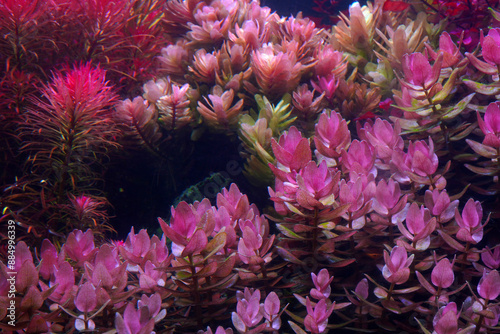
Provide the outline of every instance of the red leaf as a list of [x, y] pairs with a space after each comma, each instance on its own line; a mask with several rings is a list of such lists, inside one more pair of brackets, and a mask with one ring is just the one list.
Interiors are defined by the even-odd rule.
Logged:
[[383, 8], [384, 11], [401, 12], [405, 10], [410, 6], [408, 3], [401, 1], [391, 1], [389, 0], [384, 3]]

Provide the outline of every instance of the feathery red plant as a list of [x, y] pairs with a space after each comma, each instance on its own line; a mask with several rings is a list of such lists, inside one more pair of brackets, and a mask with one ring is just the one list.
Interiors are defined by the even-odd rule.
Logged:
[[21, 150], [31, 153], [28, 162], [34, 166], [34, 171], [50, 179], [54, 186], [58, 186], [56, 192], [61, 196], [66, 188], [81, 191], [81, 186], [85, 186], [84, 180], [91, 172], [91, 166], [104, 157], [109, 149], [119, 146], [115, 140], [118, 132], [111, 116], [111, 108], [118, 97], [106, 80], [104, 71], [87, 63], [54, 74], [52, 82], [44, 86], [41, 90], [42, 98], [35, 100], [35, 106], [26, 113], [22, 132], [25, 143]]

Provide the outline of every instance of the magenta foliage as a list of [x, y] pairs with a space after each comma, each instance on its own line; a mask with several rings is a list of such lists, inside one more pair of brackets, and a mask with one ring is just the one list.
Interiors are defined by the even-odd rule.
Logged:
[[289, 131], [280, 136], [279, 142], [276, 142], [276, 140], [272, 139], [273, 150], [277, 160], [280, 164], [279, 169], [285, 171], [297, 171], [305, 166], [311, 159], [311, 152], [309, 143], [307, 139], [302, 137], [301, 133], [297, 129], [296, 127], [291, 127]]
[[[272, 292], [265, 298], [264, 303], [260, 303], [261, 295], [260, 291], [257, 288], [256, 290], [245, 288], [244, 292], [237, 291], [237, 299], [236, 312], [232, 312], [232, 322], [236, 329], [240, 333], [259, 333], [263, 331], [276, 331], [280, 329], [281, 325], [281, 321], [280, 316], [282, 311], [280, 311], [280, 301], [276, 293]], [[262, 319], [265, 319], [264, 323], [261, 323]]]
[[500, 109], [497, 103], [491, 103], [487, 108], [484, 117], [484, 121], [478, 112], [478, 120], [479, 126], [485, 136], [482, 144], [496, 148], [500, 148]]
[[122, 334], [131, 334], [135, 333], [142, 334], [150, 333], [154, 328], [154, 324], [164, 318], [166, 314], [166, 309], [161, 310], [161, 298], [159, 294], [154, 294], [150, 296], [142, 295], [140, 299], [137, 302], [137, 309], [132, 303], [128, 303], [122, 316], [120, 313], [116, 313], [116, 317], [115, 321], [116, 325], [117, 333]]
[[[3, 222], [11, 211], [35, 217], [14, 222], [36, 236], [56, 236], [43, 241], [39, 251], [20, 239], [16, 245], [14, 270], [0, 263], [0, 328], [6, 329], [10, 269], [16, 271], [17, 331], [33, 332], [114, 331], [118, 333], [185, 332], [213, 333], [211, 327], [230, 320], [239, 333], [275, 332], [322, 333], [344, 327], [365, 331], [445, 333], [493, 332], [498, 330], [500, 283], [500, 251], [493, 238], [496, 225], [486, 223], [496, 198], [459, 200], [465, 194], [498, 195], [500, 124], [498, 66], [500, 62], [500, 30], [496, 27], [481, 35], [481, 53], [462, 55], [463, 44], [470, 44], [470, 30], [454, 40], [453, 33], [443, 32], [438, 39], [436, 32], [454, 27], [433, 20], [431, 9], [417, 14], [417, 4], [399, 3], [406, 10], [402, 15], [391, 13], [398, 1], [382, 1], [362, 7], [356, 3], [334, 28], [322, 31], [304, 16], [282, 18], [254, 1], [219, 0], [123, 1], [50, 1], [45, 13], [38, 2], [0, 0], [2, 13], [11, 20], [0, 21], [7, 70], [0, 94], [16, 90], [7, 80], [23, 85], [35, 71], [41, 74], [52, 53], [41, 52], [40, 45], [52, 44], [23, 29], [15, 41], [9, 21], [28, 27], [30, 22], [39, 24], [41, 34], [51, 25], [60, 40], [48, 39], [69, 60], [76, 58], [88, 61], [55, 72], [27, 102], [21, 95], [2, 103], [21, 126], [22, 156], [33, 175], [29, 182], [17, 182], [3, 190], [11, 195], [1, 218]], [[211, 134], [209, 130], [226, 133], [237, 129], [245, 142], [246, 175], [275, 182], [268, 190], [275, 207], [259, 210], [235, 184], [217, 194], [215, 205], [208, 198], [171, 207], [169, 220], [158, 219], [163, 237], [132, 228], [125, 241], [107, 242], [99, 232], [107, 218], [103, 208], [107, 203], [95, 188], [103, 171], [100, 167], [120, 146], [117, 140], [140, 149], [144, 147], [181, 169], [185, 142], [203, 141]], [[117, 102], [116, 90], [107, 78], [123, 77], [120, 82], [149, 77], [147, 72], [160, 47], [159, 76], [143, 85], [144, 95]], [[10, 204], [24, 201], [21, 192], [33, 201], [13, 210]], [[451, 11], [450, 0], [437, 2]], [[234, 332], [219, 326], [215, 334]], [[466, 10], [460, 1], [456, 11]], [[491, 17], [500, 17], [493, 7]]]
[[483, 213], [481, 204], [477, 201], [472, 200], [474, 199], [469, 199], [466, 204], [462, 212], [461, 216], [457, 208], [455, 212], [455, 217], [456, 221], [460, 228], [457, 234], [457, 238], [463, 241], [469, 242], [474, 244], [479, 242], [483, 237], [483, 229], [484, 225], [482, 223], [481, 225]]
[[315, 273], [311, 273], [311, 275], [315, 288], [311, 289], [310, 293], [311, 297], [316, 298], [314, 299], [320, 300], [325, 298], [329, 298], [331, 293], [331, 287], [330, 285], [334, 277], [329, 275], [328, 271], [324, 268], [316, 275]]
[[403, 284], [409, 279], [410, 271], [409, 267], [413, 260], [414, 256], [413, 253], [409, 258], [407, 252], [403, 247], [396, 246], [392, 249], [390, 254], [386, 251], [384, 251], [384, 256], [385, 264], [382, 270], [383, 275], [385, 279], [389, 282], [393, 284]]
[[312, 333], [316, 334], [321, 333], [325, 330], [328, 323], [328, 318], [334, 310], [334, 304], [328, 305], [326, 300], [322, 299], [313, 307], [308, 297], [306, 306], [307, 308], [307, 315], [304, 320], [304, 325], [306, 329]]
[[456, 303], [452, 302], [447, 305], [440, 308], [436, 314], [433, 320], [433, 326], [436, 333], [441, 334], [449, 334], [458, 332], [458, 321], [460, 313], [457, 309]]
[[403, 68], [405, 76], [405, 81], [401, 81], [407, 88], [415, 90], [423, 90], [430, 89], [436, 83], [439, 78], [442, 62], [442, 56], [438, 57], [435, 63], [431, 66], [427, 58], [421, 53], [411, 53], [413, 54], [403, 56]]

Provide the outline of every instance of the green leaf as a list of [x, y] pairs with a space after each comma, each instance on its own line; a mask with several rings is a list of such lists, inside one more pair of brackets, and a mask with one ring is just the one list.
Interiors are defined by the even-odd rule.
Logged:
[[286, 261], [296, 264], [300, 265], [304, 265], [304, 262], [301, 261], [292, 254], [292, 253], [285, 249], [279, 246], [276, 246], [277, 251], [280, 256]]
[[432, 99], [433, 103], [441, 103], [446, 99], [448, 98], [452, 90], [456, 85], [456, 80], [461, 69], [457, 68], [452, 72], [446, 83], [443, 87]]
[[221, 232], [217, 233], [217, 235], [213, 237], [213, 239], [209, 242], [205, 248], [205, 252], [210, 252], [204, 257], [204, 261], [210, 257], [214, 254], [218, 252], [219, 250], [225, 246], [227, 235], [226, 233], [221, 231]]
[[416, 320], [424, 334], [431, 334], [422, 324], [416, 317], [413, 318]]
[[474, 97], [475, 93], [471, 93], [465, 97], [459, 102], [451, 109], [445, 113], [442, 117], [442, 119], [446, 119], [445, 120], [454, 118], [455, 117], [461, 113], [466, 107], [473, 97]]
[[281, 233], [286, 236], [293, 239], [297, 239], [299, 240], [304, 239], [303, 237], [297, 234], [282, 224], [277, 224], [277, 226]]
[[298, 325], [291, 321], [288, 321], [289, 324], [292, 329], [295, 333], [296, 334], [307, 334], [304, 330], [299, 327]]
[[402, 129], [407, 130], [412, 130], [417, 129], [421, 126], [417, 123], [419, 122], [415, 119], [407, 119], [390, 116], [391, 121], [394, 123], [397, 121], [398, 121]]
[[466, 86], [472, 90], [478, 93], [485, 95], [495, 95], [499, 93], [500, 93], [500, 84], [497, 82], [490, 84], [484, 84], [467, 79], [462, 80]]
[[176, 273], [176, 278], [180, 280], [184, 280], [189, 278], [193, 276], [192, 275], [191, 272], [186, 271], [182, 270]]
[[335, 228], [336, 226], [335, 222], [331, 221], [327, 221], [329, 222], [325, 222], [318, 225], [319, 228], [327, 230], [331, 230]]

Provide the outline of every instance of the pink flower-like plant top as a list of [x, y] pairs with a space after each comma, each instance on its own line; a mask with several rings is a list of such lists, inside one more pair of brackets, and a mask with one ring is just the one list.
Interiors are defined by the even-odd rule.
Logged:
[[229, 188], [230, 189], [223, 188], [221, 192], [217, 194], [216, 204], [220, 210], [224, 206], [231, 218], [231, 219], [235, 221], [240, 219], [247, 218], [249, 213], [250, 207], [249, 201], [247, 195], [243, 195], [235, 183], [232, 183]]
[[393, 215], [399, 212], [403, 209], [406, 204], [407, 200], [407, 195], [401, 196], [401, 190], [398, 182], [393, 179], [391, 179], [387, 182], [382, 178], [376, 186], [375, 195], [372, 203], [372, 207], [379, 215], [386, 216]]
[[139, 127], [139, 128], [143, 127], [150, 121], [155, 117], [154, 108], [148, 104], [148, 102], [141, 97], [137, 95], [133, 100], [127, 99], [118, 103], [116, 107], [116, 115], [117, 119], [130, 125]]
[[292, 53], [285, 53], [281, 51], [276, 51], [272, 44], [270, 43], [251, 53], [251, 67], [258, 85], [262, 93], [268, 96], [280, 96], [296, 87], [299, 82], [303, 65]]
[[482, 29], [480, 36], [481, 52], [484, 62], [478, 59], [474, 54], [466, 53], [467, 58], [468, 58], [473, 66], [483, 73], [487, 74], [494, 75], [498, 74], [498, 67], [500, 64], [500, 28], [493, 28], [489, 30], [487, 37], [485, 37]]
[[65, 261], [56, 267], [54, 265], [54, 272], [47, 287], [41, 280], [39, 283], [43, 292], [51, 288], [55, 287], [55, 290], [50, 294], [49, 299], [59, 304], [64, 305], [68, 300], [73, 299], [76, 294], [77, 288], [75, 284], [75, 274], [73, 268], [70, 263]]
[[308, 139], [303, 137], [299, 130], [294, 125], [287, 132], [285, 131], [280, 137], [278, 143], [273, 137], [272, 142], [272, 146], [273, 152], [279, 164], [283, 166], [286, 171], [296, 170], [297, 171], [306, 166], [312, 158], [312, 153]]
[[399, 150], [394, 151], [393, 158], [393, 163], [403, 172], [409, 172], [414, 173], [420, 176], [427, 177], [433, 175], [437, 170], [439, 162], [437, 155], [434, 152], [434, 145], [432, 139], [429, 137], [429, 144], [422, 140], [415, 142], [410, 141], [408, 148], [408, 152], [406, 154]]
[[314, 99], [314, 90], [309, 90], [307, 84], [303, 84], [296, 89], [293, 93], [293, 104], [294, 108], [298, 113], [300, 118], [306, 120], [311, 120], [316, 118], [317, 114], [320, 110], [322, 105], [323, 98], [326, 94], [322, 93]]
[[455, 211], [455, 220], [459, 226], [459, 230], [456, 236], [459, 240], [475, 244], [481, 241], [483, 237], [483, 231], [484, 225], [481, 225], [483, 214], [482, 207], [479, 201], [474, 201], [471, 197], [467, 202], [462, 212], [462, 215], [459, 214], [458, 207]]
[[48, 239], [44, 239], [41, 248], [40, 253], [41, 259], [39, 275], [45, 279], [49, 279], [56, 269], [64, 260], [65, 256], [63, 252], [60, 257], [55, 247]]
[[325, 44], [316, 49], [316, 55], [315, 59], [317, 60], [313, 68], [314, 73], [312, 77], [327, 77], [332, 74], [338, 77], [342, 77], [345, 70], [347, 66], [346, 57], [344, 57], [343, 53], [336, 50], [329, 44]]
[[310, 297], [306, 297], [306, 304], [307, 314], [304, 320], [304, 325], [306, 329], [312, 333], [317, 334], [324, 332], [328, 324], [328, 319], [335, 307], [335, 303], [331, 304], [327, 303], [327, 299], [322, 299], [313, 307], [309, 298]]
[[384, 249], [384, 258], [385, 264], [382, 269], [382, 273], [385, 279], [390, 283], [398, 284], [403, 284], [409, 279], [410, 271], [409, 267], [413, 261], [414, 255], [413, 253], [409, 258], [405, 247], [396, 246], [391, 250], [390, 254]]
[[267, 220], [262, 216], [256, 216], [251, 220], [249, 219], [240, 221], [239, 226], [242, 232], [242, 236], [239, 240], [238, 245], [238, 254], [242, 262], [249, 265], [252, 268], [260, 268], [261, 264], [270, 262], [272, 258], [270, 253], [268, 253], [272, 246], [275, 237], [273, 234], [269, 239], [269, 226]]
[[128, 235], [126, 241], [122, 244], [118, 246], [118, 248], [122, 257], [127, 260], [127, 270], [137, 272], [139, 267], [145, 264], [148, 260], [152, 262], [156, 265], [158, 265], [167, 259], [169, 254], [166, 245], [166, 239], [164, 235], [161, 240], [155, 235], [151, 239], [144, 228], [137, 234], [134, 233], [134, 226], [131, 230]]
[[130, 302], [128, 303], [122, 316], [120, 313], [116, 312], [115, 323], [116, 329], [118, 334], [148, 334], [153, 331], [155, 323], [164, 318], [166, 314], [166, 310], [161, 310], [161, 298], [159, 294], [155, 294], [150, 297], [143, 295], [137, 304], [137, 308]]
[[489, 104], [487, 108], [484, 117], [484, 121], [477, 111], [477, 115], [479, 126], [485, 136], [483, 144], [499, 149], [500, 147], [500, 108], [498, 102], [494, 102]]
[[481, 254], [481, 258], [483, 262], [488, 268], [493, 269], [498, 269], [500, 266], [500, 247], [495, 247], [493, 251], [488, 247], [486, 247], [486, 248]]
[[489, 271], [485, 270], [484, 269], [483, 274], [477, 287], [478, 294], [483, 298], [490, 301], [496, 299], [500, 294], [500, 275], [497, 270], [493, 270]]
[[227, 129], [236, 125], [238, 121], [238, 118], [243, 107], [243, 100], [241, 99], [235, 104], [232, 107], [234, 96], [234, 91], [231, 89], [225, 91], [219, 86], [215, 86], [213, 89], [213, 94], [208, 94], [208, 100], [205, 96], [206, 105], [199, 102], [197, 109], [200, 114], [208, 124], [216, 128], [220, 128]]
[[443, 53], [443, 59], [442, 66], [443, 68], [452, 67], [458, 64], [464, 58], [460, 51], [459, 47], [455, 44], [451, 38], [450, 34], [445, 31], [441, 33], [439, 40], [439, 49], [437, 53], [430, 45], [426, 43], [426, 47], [428, 52], [431, 57], [435, 60], [439, 57], [439, 53]]
[[329, 298], [331, 291], [331, 287], [330, 285], [334, 278], [335, 277], [331, 276], [326, 268], [322, 268], [317, 275], [315, 273], [311, 273], [312, 280], [315, 287], [310, 290], [310, 296], [318, 300]]
[[268, 294], [263, 304], [260, 304], [260, 311], [266, 320], [265, 323], [267, 327], [272, 329], [276, 331], [280, 329], [281, 325], [280, 310], [280, 300], [277, 294], [273, 291]]
[[181, 87], [175, 84], [169, 84], [166, 93], [157, 101], [156, 105], [160, 112], [160, 118], [168, 130], [175, 130], [190, 124], [192, 117], [192, 113], [189, 107], [190, 102], [188, 94], [189, 84], [185, 84]]
[[253, 50], [257, 49], [261, 45], [264, 36], [261, 36], [260, 28], [258, 22], [253, 20], [245, 20], [241, 26], [241, 28], [236, 22], [235, 29], [235, 35], [230, 30], [228, 33], [229, 39], [238, 45]]
[[242, 262], [246, 264], [255, 265], [259, 265], [265, 261], [259, 254], [260, 249], [263, 243], [263, 239], [261, 235], [257, 232], [253, 224], [245, 224], [245, 226], [241, 228], [242, 230], [242, 236], [238, 243], [238, 254]]
[[436, 229], [436, 218], [431, 216], [429, 210], [423, 206], [419, 208], [418, 204], [414, 202], [410, 206], [406, 218], [406, 227], [400, 222], [398, 225], [400, 231], [405, 237], [413, 242], [412, 246], [419, 250], [424, 250], [428, 248], [430, 244], [430, 234]]
[[24, 241], [20, 241], [16, 246], [15, 251], [15, 258], [14, 269], [5, 267], [7, 263], [0, 262], [0, 293], [3, 289], [7, 292], [12, 283], [8, 284], [7, 280], [11, 276], [6, 272], [14, 271], [18, 273], [15, 282], [15, 289], [17, 293], [25, 294], [24, 302], [31, 303], [29, 296], [31, 289], [36, 294], [40, 293], [36, 287], [39, 281], [39, 268], [35, 267], [31, 253], [28, 247]]
[[493, 28], [488, 31], [488, 34], [485, 38], [483, 33], [481, 32], [480, 42], [482, 49], [482, 55], [485, 61], [490, 64], [496, 66], [500, 65], [500, 28]]
[[98, 249], [95, 248], [93, 235], [92, 230], [88, 229], [85, 233], [79, 230], [74, 231], [69, 234], [63, 247], [66, 254], [72, 259], [78, 262], [82, 266], [85, 261], [88, 261], [94, 256]]
[[445, 306], [441, 307], [436, 314], [433, 320], [433, 325], [435, 333], [440, 334], [451, 334], [458, 333], [458, 320], [460, 316], [460, 312], [458, 312], [456, 302], [451, 302]]
[[431, 214], [438, 217], [440, 223], [445, 223], [452, 219], [455, 213], [456, 208], [458, 207], [459, 201], [455, 200], [451, 202], [450, 198], [446, 191], [446, 190], [441, 191], [437, 189], [431, 190], [426, 190], [424, 197], [425, 206], [430, 210]]
[[116, 291], [120, 291], [124, 289], [127, 283], [127, 275], [126, 270], [127, 264], [120, 261], [118, 255], [118, 251], [117, 249], [106, 244], [104, 244], [96, 254], [94, 264], [86, 264], [85, 269], [85, 275], [93, 284], [97, 288], [102, 287], [109, 292]]
[[339, 85], [340, 81], [336, 79], [335, 75], [333, 74], [328, 74], [327, 76], [323, 77], [318, 76], [317, 78], [317, 82], [311, 80], [311, 84], [315, 90], [324, 95], [329, 102], [332, 102], [335, 92]]
[[404, 141], [400, 135], [401, 129], [399, 122], [395, 122], [394, 127], [388, 121], [377, 118], [374, 124], [370, 122], [366, 122], [363, 128], [358, 130], [361, 139], [366, 140], [374, 149], [377, 155], [377, 158], [384, 160], [390, 160], [392, 153], [396, 148], [402, 150], [404, 149]]
[[199, 49], [194, 55], [192, 66], [189, 67], [189, 70], [193, 73], [196, 80], [209, 84], [214, 84], [216, 80], [217, 71], [219, 70], [219, 66], [217, 57], [212, 53], [207, 53], [205, 49]]
[[239, 332], [244, 333], [248, 331], [251, 328], [258, 325], [262, 319], [263, 315], [260, 311], [260, 301], [261, 295], [259, 290], [257, 288], [256, 290], [245, 288], [243, 295], [241, 292], [237, 295], [238, 301], [236, 307], [236, 312], [232, 312], [232, 321], [234, 326]]
[[185, 202], [180, 202], [176, 208], [172, 208], [171, 213], [170, 225], [167, 225], [163, 219], [159, 218], [159, 222], [163, 231], [168, 238], [172, 240], [172, 254], [177, 257], [183, 257], [201, 252], [206, 246], [208, 242], [207, 235], [211, 234], [215, 226], [214, 219], [207, 219], [206, 215], [213, 214], [209, 200], [205, 198], [202, 202], [194, 203], [197, 205], [190, 205]]
[[344, 178], [340, 181], [339, 188], [338, 202], [342, 205], [348, 205], [347, 212], [344, 216], [345, 219], [349, 220], [349, 226], [355, 229], [359, 229], [363, 227], [366, 221], [364, 216], [370, 208], [370, 205], [366, 203], [370, 200], [365, 192], [365, 186], [361, 177], [356, 177], [346, 182]]
[[302, 207], [309, 210], [318, 209], [322, 209], [326, 206], [332, 205], [334, 201], [337, 190], [338, 181], [340, 177], [338, 173], [334, 175], [332, 171], [327, 166], [326, 162], [322, 161], [318, 167], [314, 161], [310, 161], [305, 167], [301, 169], [299, 173], [296, 177], [297, 184], [296, 201]]
[[403, 68], [405, 79], [400, 83], [410, 89], [418, 91], [421, 90], [429, 90], [439, 79], [442, 63], [443, 56], [440, 54], [432, 66], [430, 64], [426, 56], [419, 52], [405, 55], [403, 58]]
[[187, 69], [187, 65], [186, 65], [189, 61], [189, 49], [186, 44], [185, 40], [176, 42], [178, 43], [170, 45], [166, 47], [161, 49], [161, 56], [158, 57], [159, 62], [161, 71], [169, 76], [179, 78], [183, 78], [185, 74]]
[[342, 165], [344, 172], [355, 172], [359, 174], [364, 175], [372, 174], [375, 178], [377, 174], [377, 170], [374, 166], [375, 159], [375, 155], [372, 148], [370, 144], [364, 140], [361, 141], [353, 140], [348, 150], [343, 150], [341, 155], [342, 159]]
[[339, 113], [333, 112], [329, 115], [324, 111], [320, 116], [315, 128], [315, 133], [314, 142], [319, 153], [328, 158], [339, 158], [342, 150], [348, 148], [351, 142], [351, 137], [346, 122]]

